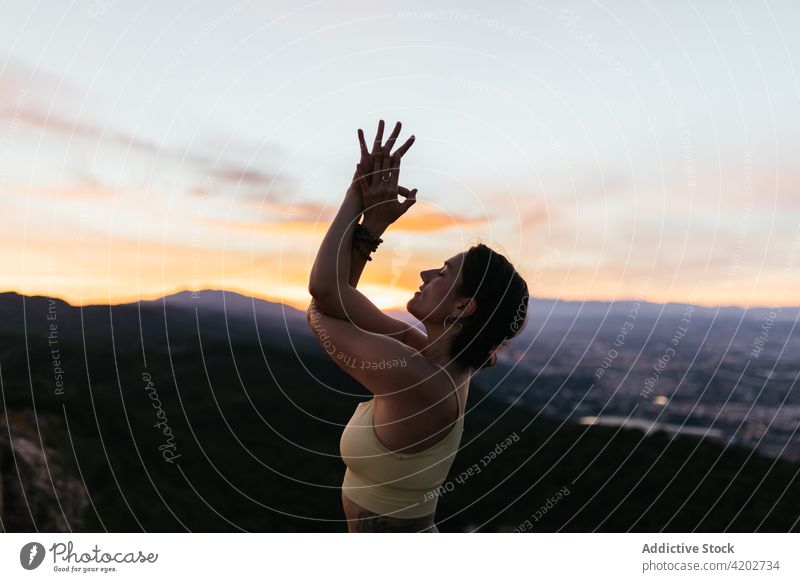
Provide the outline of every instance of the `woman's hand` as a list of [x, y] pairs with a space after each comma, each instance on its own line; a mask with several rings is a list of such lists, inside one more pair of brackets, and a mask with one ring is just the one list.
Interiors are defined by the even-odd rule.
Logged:
[[[386, 144], [381, 145], [384, 127], [384, 121], [380, 120], [372, 151], [368, 151], [362, 129], [358, 130], [361, 158], [353, 178], [352, 188], [361, 193], [362, 207], [364, 211], [364, 223], [383, 230], [393, 223], [409, 209], [416, 201], [417, 189], [410, 190], [398, 185], [400, 160], [414, 142], [415, 138], [413, 135], [399, 148], [392, 154], [391, 150], [400, 132], [401, 122], [397, 123]], [[406, 199], [403, 203], [398, 202], [397, 197], [398, 193]]]

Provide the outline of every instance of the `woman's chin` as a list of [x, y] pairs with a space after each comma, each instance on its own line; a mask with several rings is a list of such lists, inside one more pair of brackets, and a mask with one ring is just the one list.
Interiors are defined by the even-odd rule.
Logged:
[[416, 318], [416, 311], [414, 307], [418, 294], [417, 292], [413, 297], [409, 299], [406, 305], [406, 309], [410, 314], [415, 316]]

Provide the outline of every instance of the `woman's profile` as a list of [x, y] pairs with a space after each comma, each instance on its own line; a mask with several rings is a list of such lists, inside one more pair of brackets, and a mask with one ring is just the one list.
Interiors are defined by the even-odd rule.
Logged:
[[[356, 288], [365, 264], [383, 240], [379, 237], [415, 203], [417, 191], [399, 186], [400, 160], [414, 142], [414, 135], [392, 153], [402, 125], [398, 122], [384, 145], [381, 119], [371, 152], [367, 147], [362, 130], [358, 130], [361, 158], [343, 201], [320, 246], [310, 277], [309, 291], [313, 298], [306, 313], [309, 325], [332, 360], [372, 393], [374, 398], [359, 404], [341, 436], [340, 452], [347, 467], [342, 486], [342, 501], [349, 532], [439, 532], [434, 522], [439, 488], [444, 482], [460, 445], [471, 375], [495, 363], [497, 349], [522, 330], [527, 316], [528, 285], [505, 257], [481, 243], [446, 259], [441, 267], [420, 272], [421, 288], [405, 305], [409, 313], [422, 322], [426, 332], [384, 313]], [[406, 199], [398, 203], [398, 193]]]

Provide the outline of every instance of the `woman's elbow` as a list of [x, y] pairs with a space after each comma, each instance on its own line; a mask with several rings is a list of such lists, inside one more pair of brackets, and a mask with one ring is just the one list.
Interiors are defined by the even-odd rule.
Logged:
[[336, 293], [325, 292], [316, 294], [312, 293], [313, 302], [320, 311], [326, 315], [335, 318], [349, 321], [341, 297]]
[[309, 294], [314, 298], [320, 301], [324, 301], [333, 294], [332, 291], [328, 285], [324, 285], [314, 281], [310, 281], [307, 289]]

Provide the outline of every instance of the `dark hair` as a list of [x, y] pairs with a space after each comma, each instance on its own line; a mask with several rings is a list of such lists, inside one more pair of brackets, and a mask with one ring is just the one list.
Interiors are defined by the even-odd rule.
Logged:
[[527, 283], [504, 256], [494, 251], [481, 242], [466, 251], [462, 266], [462, 278], [455, 292], [465, 297], [473, 297], [477, 306], [475, 312], [458, 320], [463, 325], [455, 337], [451, 349], [451, 357], [463, 367], [478, 370], [495, 365], [496, 357], [491, 357], [493, 349], [520, 333], [525, 324], [529, 296]]

